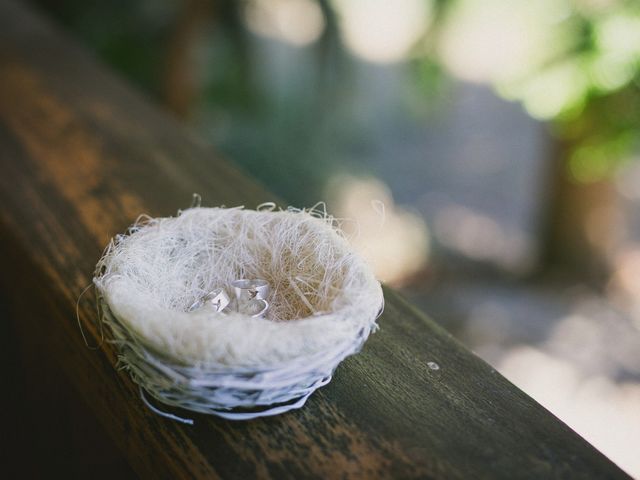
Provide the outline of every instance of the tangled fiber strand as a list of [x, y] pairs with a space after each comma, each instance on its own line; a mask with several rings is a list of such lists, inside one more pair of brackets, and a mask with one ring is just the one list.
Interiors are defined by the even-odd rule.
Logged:
[[[312, 392], [329, 381], [334, 370], [345, 357], [358, 351], [376, 326], [375, 321], [383, 305], [382, 289], [370, 269], [354, 252], [336, 228], [335, 220], [324, 212], [315, 210], [256, 211], [239, 208], [205, 208], [195, 207], [169, 218], [141, 218], [125, 234], [114, 238], [97, 264], [94, 282], [98, 291], [103, 320], [119, 350], [119, 361], [141, 388], [163, 403], [199, 412], [240, 419], [273, 414], [300, 407]], [[228, 309], [221, 313], [206, 309], [189, 312], [188, 308], [199, 298], [218, 286], [232, 292], [231, 282], [240, 278], [264, 278], [271, 285], [270, 306], [265, 318], [256, 318]], [[255, 409], [249, 412], [237, 409]]]

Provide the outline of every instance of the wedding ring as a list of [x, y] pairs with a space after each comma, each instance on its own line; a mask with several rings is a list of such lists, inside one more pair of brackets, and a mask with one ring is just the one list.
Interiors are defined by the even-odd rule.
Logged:
[[268, 296], [270, 291], [270, 287], [267, 281], [262, 279], [239, 279], [232, 282], [239, 309], [253, 302], [259, 302], [263, 305], [261, 310], [250, 316], [255, 317], [259, 317], [265, 314], [269, 307], [269, 303], [266, 299]]
[[216, 312], [220, 312], [226, 308], [230, 304], [230, 299], [226, 292], [221, 288], [216, 288], [194, 302], [188, 309], [189, 312], [205, 307], [210, 307]]

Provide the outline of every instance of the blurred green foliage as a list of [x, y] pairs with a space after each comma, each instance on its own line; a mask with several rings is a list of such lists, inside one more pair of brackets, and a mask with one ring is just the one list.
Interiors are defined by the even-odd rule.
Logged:
[[521, 101], [532, 115], [552, 122], [556, 132], [570, 147], [567, 165], [572, 178], [581, 182], [595, 181], [608, 176], [620, 163], [630, 159], [638, 151], [640, 127], [640, 1], [604, 1], [554, 1], [554, 8], [542, 9], [537, 27], [546, 33], [540, 37], [537, 54], [531, 55], [520, 75], [496, 81], [497, 90], [505, 97]]
[[[185, 52], [193, 66], [189, 115], [214, 144], [291, 201], [302, 202], [319, 197], [328, 172], [349, 160], [349, 152], [366, 144], [366, 120], [349, 108], [358, 87], [353, 71], [361, 61], [348, 52], [344, 1], [317, 0], [323, 18], [321, 35], [308, 46], [283, 45], [277, 49], [248, 30], [245, 12], [256, 1], [210, 0], [153, 0], [96, 2], [39, 0], [40, 4], [95, 48], [104, 59], [159, 99], [167, 99], [166, 75], [172, 66], [168, 59], [177, 35], [194, 5], [205, 3], [209, 6], [191, 39], [197, 43]], [[426, 95], [446, 95], [443, 72], [491, 84], [500, 96], [521, 102], [532, 116], [549, 122], [554, 132], [565, 145], [567, 170], [575, 181], [588, 182], [606, 177], [621, 163], [637, 152], [640, 129], [640, 2], [632, 0], [414, 0], [428, 5], [424, 30], [403, 61], [388, 68], [409, 69]], [[420, 108], [416, 102], [408, 101], [409, 107]]]

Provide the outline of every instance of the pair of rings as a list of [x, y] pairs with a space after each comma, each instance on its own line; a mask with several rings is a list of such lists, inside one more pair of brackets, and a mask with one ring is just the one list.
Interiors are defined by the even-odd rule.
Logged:
[[[254, 312], [256, 303], [260, 306], [260, 310], [256, 313], [251, 313], [251, 317], [260, 317], [264, 315], [270, 306], [266, 299], [269, 295], [270, 289], [268, 282], [262, 279], [239, 279], [232, 282], [232, 286], [234, 290], [238, 311], [250, 310]], [[213, 309], [216, 312], [221, 312], [230, 305], [231, 299], [223, 288], [216, 288], [195, 301], [187, 310], [190, 312], [206, 307]]]

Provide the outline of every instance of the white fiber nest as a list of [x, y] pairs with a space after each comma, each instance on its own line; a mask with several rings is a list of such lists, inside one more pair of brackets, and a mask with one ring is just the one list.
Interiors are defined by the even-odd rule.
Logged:
[[[98, 264], [94, 281], [99, 293], [105, 321], [120, 349], [120, 361], [140, 386], [158, 400], [171, 405], [232, 418], [243, 418], [276, 413], [300, 406], [315, 389], [328, 382], [334, 369], [343, 358], [358, 351], [372, 330], [383, 303], [381, 286], [366, 263], [353, 252], [345, 238], [336, 230], [333, 218], [323, 213], [296, 210], [280, 211], [256, 211], [239, 208], [190, 208], [171, 218], [149, 218], [132, 226], [128, 233], [115, 238]], [[231, 295], [233, 281], [242, 278], [262, 278], [270, 283], [269, 308], [265, 318], [255, 318], [226, 308], [221, 314], [206, 308], [189, 312], [189, 306], [211, 290], [221, 286]], [[238, 412], [238, 408], [259, 408], [258, 412]]]

